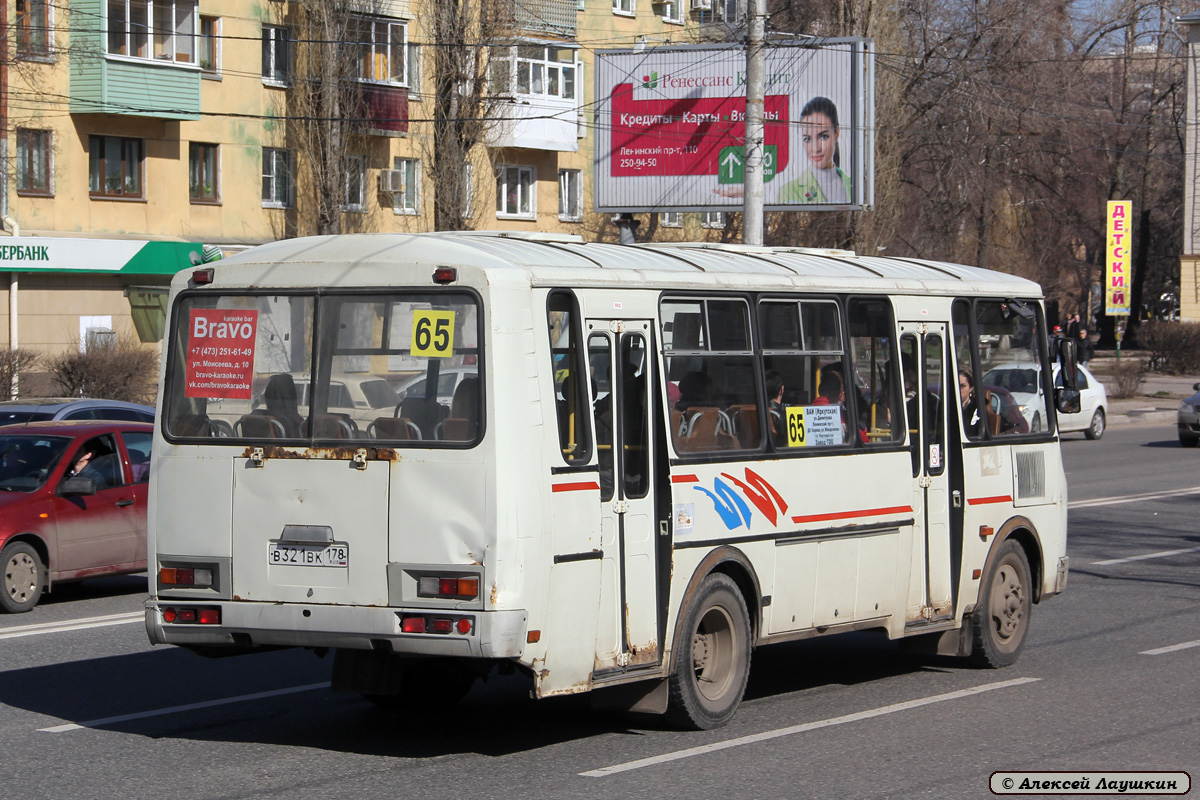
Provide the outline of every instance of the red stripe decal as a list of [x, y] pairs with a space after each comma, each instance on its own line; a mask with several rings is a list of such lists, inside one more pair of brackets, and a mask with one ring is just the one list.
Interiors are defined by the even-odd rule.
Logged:
[[998, 496], [978, 498], [968, 498], [968, 504], [971, 505], [993, 504], [1000, 503], [1012, 503], [1012, 497], [1007, 495], [1003, 496]]
[[565, 483], [557, 484], [552, 484], [552, 492], [584, 491], [593, 490], [599, 491], [600, 487], [598, 482], [590, 481]]
[[673, 483], [695, 483], [700, 481], [695, 474], [680, 474], [678, 475], [673, 475], [671, 479]]
[[910, 505], [884, 508], [851, 511], [812, 515], [792, 516], [793, 523], [801, 523], [827, 521], [842, 519], [850, 519], [881, 515], [887, 515], [907, 513], [913, 513]]

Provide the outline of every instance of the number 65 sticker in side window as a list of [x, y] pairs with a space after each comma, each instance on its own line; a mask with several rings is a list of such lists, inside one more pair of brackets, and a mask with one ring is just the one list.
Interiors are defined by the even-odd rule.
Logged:
[[441, 358], [453, 356], [455, 311], [417, 311], [413, 312], [413, 324], [410, 355], [415, 356]]

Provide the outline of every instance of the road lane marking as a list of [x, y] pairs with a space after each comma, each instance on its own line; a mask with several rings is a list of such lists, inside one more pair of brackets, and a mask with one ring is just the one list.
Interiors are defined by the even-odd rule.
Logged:
[[0, 629], [0, 639], [6, 639], [60, 632], [79, 630], [132, 623], [144, 620], [145, 611], [138, 611], [125, 613], [44, 623]]
[[1200, 646], [1200, 640], [1193, 640], [1195, 641], [1186, 642], [1174, 645], [1143, 651], [1138, 654], [1144, 655], [1159, 655]]
[[94, 728], [117, 723], [237, 703], [316, 690], [330, 687], [329, 681], [301, 686], [262, 692], [171, 707], [110, 717], [37, 729], [41, 732], [61, 733], [88, 728]]
[[1159, 558], [1195, 552], [1200, 552], [1200, 547], [1189, 548], [1158, 552], [1129, 557], [1092, 562], [1093, 566], [1102, 565], [1111, 565]]
[[1145, 493], [1141, 494], [1115, 496], [1068, 502], [1068, 509], [1097, 507], [1121, 504], [1173, 497], [1200, 494], [1200, 487], [1177, 490]]
[[583, 777], [602, 777], [733, 748], [820, 729], [868, 719], [933, 704], [968, 697], [995, 690], [1013, 687], [1039, 681], [1041, 678], [1019, 678], [903, 702], [879, 708], [745, 736], [730, 740], [682, 750], [580, 773]]

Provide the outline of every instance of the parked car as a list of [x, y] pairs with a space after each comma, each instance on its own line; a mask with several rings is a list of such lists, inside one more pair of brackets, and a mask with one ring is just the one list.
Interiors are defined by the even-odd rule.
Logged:
[[[457, 386], [465, 378], [478, 376], [478, 366], [464, 366], [442, 367], [438, 374], [437, 402], [448, 407], [452, 402]], [[427, 379], [426, 374], [419, 374], [400, 383], [396, 387], [396, 393], [400, 400], [410, 398], [425, 398]]]
[[1200, 444], [1200, 383], [1195, 383], [1192, 388], [1196, 393], [1181, 402], [1177, 412], [1177, 426], [1179, 439], [1182, 446], [1187, 447], [1194, 447]]
[[40, 398], [29, 400], [0, 401], [0, 426], [38, 421], [61, 420], [101, 420], [153, 422], [155, 417], [155, 409], [151, 406], [121, 401], [84, 398]]
[[[1046, 401], [1037, 391], [1040, 380], [1040, 366], [1025, 364], [1002, 364], [988, 371], [983, 382], [1003, 387], [1008, 390], [1016, 401], [1032, 432], [1037, 432], [1045, 429], [1047, 420]], [[1080, 412], [1072, 414], [1057, 413], [1059, 432], [1083, 431], [1088, 439], [1100, 439], [1106, 429], [1107, 415], [1107, 397], [1105, 387], [1087, 368], [1080, 365], [1076, 367], [1076, 381], [1080, 394]], [[1053, 366], [1053, 384], [1057, 389], [1063, 385], [1059, 366], [1056, 362]]]
[[9, 612], [28, 612], [53, 584], [106, 575], [140, 572], [146, 569], [147, 494], [153, 426], [145, 423], [88, 421], [66, 422], [42, 422], [0, 428], [0, 609]]

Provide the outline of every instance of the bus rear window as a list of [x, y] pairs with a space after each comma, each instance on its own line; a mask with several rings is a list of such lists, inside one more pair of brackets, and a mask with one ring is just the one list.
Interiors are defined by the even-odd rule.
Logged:
[[478, 303], [467, 293], [360, 295], [215, 295], [205, 292], [182, 297], [176, 307], [168, 379], [165, 433], [180, 439], [279, 440], [301, 443], [326, 440], [375, 440], [394, 446], [460, 446], [477, 442], [482, 434], [482, 382]]

